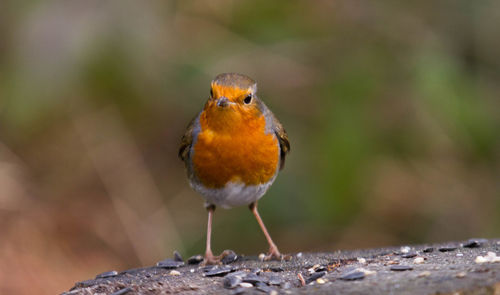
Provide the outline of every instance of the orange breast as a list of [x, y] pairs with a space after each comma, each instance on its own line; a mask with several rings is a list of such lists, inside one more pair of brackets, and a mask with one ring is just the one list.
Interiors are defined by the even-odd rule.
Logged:
[[197, 141], [194, 147], [193, 164], [194, 171], [197, 177], [206, 187], [213, 188], [220, 188], [230, 181], [239, 182], [249, 185], [254, 185], [266, 183], [272, 179], [276, 172], [279, 161], [279, 148], [277, 138], [272, 134], [266, 134], [265, 129], [265, 118], [262, 116], [238, 120], [238, 122], [232, 122], [233, 126], [229, 132], [221, 132], [209, 128], [206, 116], [202, 113], [200, 119], [201, 131], [198, 135]]

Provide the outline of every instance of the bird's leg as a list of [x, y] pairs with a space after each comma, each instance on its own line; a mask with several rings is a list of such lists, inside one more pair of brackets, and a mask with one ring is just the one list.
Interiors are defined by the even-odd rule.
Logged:
[[208, 207], [207, 205], [208, 216], [207, 235], [206, 246], [205, 257], [203, 262], [201, 263], [204, 265], [210, 264], [214, 264], [218, 263], [218, 259], [214, 256], [212, 251], [211, 248], [211, 232], [213, 216], [215, 210], [215, 206], [213, 205], [209, 205]]
[[265, 260], [269, 260], [274, 258], [279, 259], [281, 259], [281, 255], [276, 245], [273, 241], [264, 224], [258, 212], [257, 207], [257, 202], [255, 202], [251, 204], [250, 203], [249, 208], [252, 212], [257, 220], [269, 244], [269, 252], [265, 259]]

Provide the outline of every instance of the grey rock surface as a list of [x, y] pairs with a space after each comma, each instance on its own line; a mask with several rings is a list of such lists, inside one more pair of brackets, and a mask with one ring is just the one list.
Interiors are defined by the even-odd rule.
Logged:
[[[109, 272], [92, 279], [76, 283], [74, 287], [63, 295], [90, 294], [496, 294], [500, 293], [500, 240], [489, 240], [477, 239], [462, 242], [428, 245], [422, 245], [352, 251], [340, 251], [328, 253], [306, 253], [294, 256], [288, 261], [259, 261], [257, 257], [239, 257], [236, 261], [224, 266], [208, 267], [187, 264], [173, 269], [156, 266], [144, 268], [127, 270], [117, 274]], [[209, 274], [220, 273], [214, 276]]]

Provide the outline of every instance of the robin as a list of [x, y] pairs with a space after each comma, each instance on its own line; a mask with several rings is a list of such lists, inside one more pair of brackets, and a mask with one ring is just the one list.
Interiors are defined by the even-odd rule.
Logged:
[[255, 81], [245, 75], [234, 73], [218, 74], [211, 83], [210, 95], [203, 109], [190, 123], [181, 141], [179, 157], [184, 161], [191, 187], [205, 198], [205, 206], [208, 211], [208, 219], [206, 249], [204, 264], [217, 264], [224, 255], [214, 256], [211, 249], [211, 230], [213, 217], [216, 206], [226, 208], [248, 205], [258, 222], [269, 244], [269, 252], [265, 259], [281, 259], [281, 254], [269, 234], [257, 210], [257, 202], [267, 191], [284, 165], [286, 156], [290, 149], [290, 145], [286, 131], [271, 111], [256, 95], [257, 85]]

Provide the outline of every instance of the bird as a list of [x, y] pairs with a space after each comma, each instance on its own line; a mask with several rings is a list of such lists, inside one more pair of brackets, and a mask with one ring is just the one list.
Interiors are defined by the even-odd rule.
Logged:
[[205, 207], [208, 213], [206, 248], [203, 264], [218, 264], [227, 252], [225, 250], [220, 256], [214, 256], [211, 247], [211, 237], [213, 217], [216, 207], [228, 208], [247, 205], [255, 217], [269, 245], [269, 250], [264, 260], [280, 259], [284, 257], [272, 239], [257, 209], [258, 200], [262, 197], [274, 182], [278, 173], [284, 166], [286, 157], [290, 150], [290, 144], [287, 133], [281, 123], [257, 95], [257, 83], [250, 77], [237, 73], [221, 73], [212, 80], [209, 97], [203, 108], [188, 125], [186, 132], [182, 137], [178, 155], [185, 165], [190, 186], [205, 198]]

